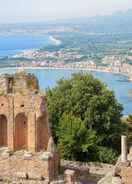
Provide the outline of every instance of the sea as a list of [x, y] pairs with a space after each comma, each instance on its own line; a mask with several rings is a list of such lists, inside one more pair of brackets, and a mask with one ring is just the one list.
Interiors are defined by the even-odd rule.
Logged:
[[37, 49], [39, 49], [43, 47], [48, 45], [55, 44], [53, 40], [52, 41], [50, 35], [40, 36], [33, 36], [25, 35], [23, 36], [0, 36], [0, 58], [9, 56], [13, 56], [25, 50], [34, 49], [32, 50]]
[[[132, 114], [132, 82], [128, 80], [126, 76], [118, 74], [109, 73], [103, 72], [94, 72], [84, 71], [92, 74], [99, 79], [108, 86], [108, 88], [114, 91], [117, 99], [123, 106], [124, 108], [123, 114], [125, 115]], [[47, 36], [8, 36], [0, 37], [0, 57], [12, 56], [24, 50], [34, 49], [38, 49], [44, 47], [44, 46], [54, 44], [52, 39], [51, 41], [50, 36], [46, 35]], [[35, 68], [37, 69], [27, 69], [27, 71], [36, 75], [39, 81], [40, 87], [40, 88], [44, 90], [50, 87], [50, 88], [54, 87], [57, 83], [58, 80], [62, 78], [68, 78], [74, 73], [81, 72], [85, 72], [83, 71], [63, 69], [41, 69]], [[15, 69], [7, 68], [1, 68], [0, 70], [0, 74], [5, 73], [13, 73], [17, 71]]]

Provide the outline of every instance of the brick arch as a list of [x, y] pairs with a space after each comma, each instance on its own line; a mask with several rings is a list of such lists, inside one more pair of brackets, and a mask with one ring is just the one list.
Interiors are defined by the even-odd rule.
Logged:
[[45, 125], [45, 116], [41, 116], [37, 118], [36, 125], [36, 143], [37, 151], [47, 150], [46, 149], [46, 141], [47, 143], [46, 134], [48, 133]]
[[28, 147], [28, 124], [27, 115], [26, 117], [25, 113], [20, 113], [16, 115], [15, 120], [15, 131], [14, 140], [14, 144], [15, 150], [27, 149]]
[[0, 117], [0, 147], [7, 147], [7, 117], [5, 115], [1, 114]]

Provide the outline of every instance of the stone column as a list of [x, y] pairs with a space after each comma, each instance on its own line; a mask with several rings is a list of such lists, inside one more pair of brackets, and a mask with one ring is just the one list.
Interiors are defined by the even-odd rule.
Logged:
[[121, 162], [123, 163], [127, 163], [127, 137], [123, 135], [121, 137]]

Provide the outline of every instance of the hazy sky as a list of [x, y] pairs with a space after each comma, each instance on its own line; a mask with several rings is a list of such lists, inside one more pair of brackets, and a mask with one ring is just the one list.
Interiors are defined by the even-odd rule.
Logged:
[[107, 14], [120, 10], [124, 11], [128, 9], [132, 9], [132, 0], [0, 0], [0, 22], [9, 22], [34, 21], [38, 20], [38, 21], [50, 19], [70, 18], [70, 17], [91, 16], [97, 15], [100, 14]]

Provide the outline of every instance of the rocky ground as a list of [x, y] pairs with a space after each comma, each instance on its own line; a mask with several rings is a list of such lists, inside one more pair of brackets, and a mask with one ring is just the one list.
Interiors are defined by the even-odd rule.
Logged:
[[[112, 172], [114, 166], [113, 165], [97, 163], [83, 163], [79, 162], [67, 161], [62, 160], [61, 162], [62, 170], [62, 176], [63, 174], [65, 169], [70, 167], [79, 168], [80, 175], [78, 179], [79, 179], [79, 184], [97, 184], [99, 180], [105, 176], [108, 173]], [[0, 180], [0, 184], [47, 184], [49, 183], [45, 181], [29, 180], [31, 179], [26, 180], [22, 179], [17, 180], [13, 178], [14, 179], [8, 178], [4, 180]], [[60, 178], [60, 181], [54, 182], [51, 183], [53, 184], [64, 184], [63, 178]], [[22, 154], [21, 152], [19, 153], [18, 151], [17, 156], [18, 156]]]
[[[109, 164], [97, 163], [90, 162], [88, 163], [77, 162], [61, 160], [61, 166], [64, 168], [68, 168], [72, 167], [79, 168], [80, 170], [80, 174], [79, 181], [83, 184], [97, 184], [100, 179], [104, 177], [107, 173], [111, 173], [113, 170], [114, 166]], [[81, 167], [82, 169], [82, 176], [81, 173]], [[83, 172], [83, 168], [85, 168], [85, 169]], [[85, 171], [85, 174], [84, 172]]]

